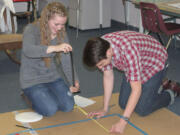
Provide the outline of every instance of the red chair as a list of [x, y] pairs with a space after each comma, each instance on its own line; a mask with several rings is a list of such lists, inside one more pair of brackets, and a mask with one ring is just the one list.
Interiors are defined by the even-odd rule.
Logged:
[[164, 45], [164, 43], [160, 35], [160, 34], [164, 34], [169, 37], [168, 44], [167, 42], [166, 48], [167, 50], [173, 37], [179, 35], [180, 33], [180, 24], [175, 23], [171, 22], [164, 22], [163, 18], [158, 7], [154, 4], [152, 3], [140, 2], [140, 6], [141, 12], [142, 22], [143, 28], [149, 32], [148, 34], [153, 33], [157, 34], [158, 37], [162, 45]]

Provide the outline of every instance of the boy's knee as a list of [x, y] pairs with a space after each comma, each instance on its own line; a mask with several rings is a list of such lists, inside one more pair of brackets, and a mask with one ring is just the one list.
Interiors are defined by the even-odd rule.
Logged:
[[[147, 111], [150, 109], [138, 106], [136, 106], [135, 112], [139, 115], [143, 117], [149, 115], [150, 113], [150, 111]], [[119, 107], [120, 105], [121, 109], [125, 109], [126, 108], [126, 104], [123, 100], [119, 100]]]
[[119, 99], [119, 106], [123, 109], [125, 109], [126, 105], [126, 103], [122, 100]]
[[148, 115], [149, 113], [147, 111], [141, 110], [135, 110], [136, 113], [140, 116], [144, 117]]
[[151, 111], [149, 107], [137, 106], [135, 109], [135, 111], [138, 115], [143, 117], [148, 115], [152, 112]]

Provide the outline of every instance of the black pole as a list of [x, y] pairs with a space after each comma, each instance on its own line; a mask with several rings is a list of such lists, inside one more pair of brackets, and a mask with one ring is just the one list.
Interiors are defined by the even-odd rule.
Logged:
[[72, 51], [70, 52], [71, 62], [71, 66], [72, 70], [71, 68], [72, 72], [72, 81], [74, 87], [75, 85], [75, 81], [74, 68], [73, 58]]
[[[74, 68], [73, 55], [71, 51], [70, 53], [71, 61], [72, 75], [72, 81], [74, 87], [75, 85], [75, 75]], [[75, 94], [76, 94], [80, 93], [80, 90], [74, 93]]]

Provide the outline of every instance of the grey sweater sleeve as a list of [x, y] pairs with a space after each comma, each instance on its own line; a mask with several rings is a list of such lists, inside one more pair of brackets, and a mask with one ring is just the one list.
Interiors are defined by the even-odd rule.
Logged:
[[[71, 60], [70, 53], [65, 53], [67, 54], [63, 53], [61, 55], [61, 63], [64, 74], [67, 79], [67, 80], [70, 86], [71, 85], [72, 86], [73, 85], [72, 78], [72, 64], [71, 66], [72, 62], [71, 64], [72, 61]], [[75, 80], [79, 81], [77, 74], [74, 68], [74, 72]], [[65, 43], [69, 43], [67, 36], [66, 36], [64, 41]]]
[[40, 34], [39, 27], [36, 26], [38, 25], [30, 24], [25, 28], [23, 35], [23, 48], [22, 50], [25, 56], [26, 55], [27, 57], [34, 58], [51, 57], [52, 57], [56, 54], [54, 53], [48, 54], [46, 53], [47, 47], [48, 46], [42, 45], [40, 43]]

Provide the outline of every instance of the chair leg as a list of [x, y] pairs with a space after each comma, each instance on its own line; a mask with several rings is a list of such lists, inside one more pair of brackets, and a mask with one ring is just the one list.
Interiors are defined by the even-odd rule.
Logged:
[[34, 14], [34, 20], [37, 20], [37, 11], [36, 7], [37, 1], [36, 0], [32, 0], [32, 6]]
[[31, 21], [31, 16], [29, 15], [27, 16], [28, 22], [29, 24]]
[[14, 16], [12, 12], [10, 12], [11, 19], [12, 25], [12, 33], [16, 33], [15, 27]]
[[31, 3], [30, 2], [26, 3], [28, 4], [27, 7], [27, 8], [28, 13], [30, 11], [30, 7]]
[[32, 103], [24, 93], [23, 90], [21, 94], [20, 94], [23, 99], [30, 108], [32, 108]]
[[16, 50], [7, 50], [9, 49], [5, 50], [5, 52], [12, 61], [19, 65], [20, 65], [20, 61], [17, 59], [16, 54]]
[[167, 50], [171, 42], [172, 38], [172, 36], [170, 36], [170, 38], [166, 46], [166, 48]]
[[143, 32], [147, 35], [148, 35], [152, 32], [148, 31]]
[[161, 44], [164, 45], [165, 45], [159, 33], [156, 33]]

